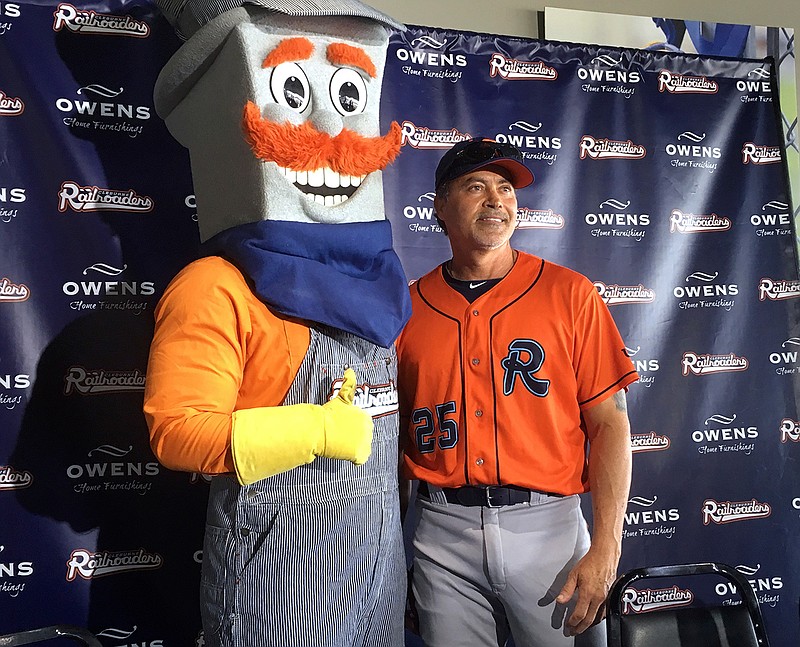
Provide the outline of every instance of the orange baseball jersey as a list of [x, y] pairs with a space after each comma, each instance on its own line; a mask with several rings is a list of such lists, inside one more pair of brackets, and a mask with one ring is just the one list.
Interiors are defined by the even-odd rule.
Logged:
[[445, 282], [440, 266], [411, 286], [413, 314], [397, 342], [399, 368], [398, 383], [404, 440], [404, 476], [444, 487], [478, 484], [514, 485], [557, 494], [573, 494], [588, 491], [586, 463], [587, 436], [582, 426], [581, 412], [639, 379], [608, 309], [586, 276], [521, 251], [513, 268], [501, 282], [471, 303]]
[[219, 257], [206, 257], [189, 264], [169, 284], [156, 309], [156, 326], [148, 364], [144, 409], [150, 430], [152, 446], [161, 463], [173, 469], [213, 474], [234, 472], [230, 445], [233, 411], [282, 404], [308, 349], [310, 334], [307, 325], [272, 313], [252, 292], [242, 275], [233, 265]]

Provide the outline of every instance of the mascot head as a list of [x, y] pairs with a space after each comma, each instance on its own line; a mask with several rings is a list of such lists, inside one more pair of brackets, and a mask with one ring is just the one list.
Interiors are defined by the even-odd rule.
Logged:
[[174, 137], [189, 150], [202, 241], [237, 225], [267, 220], [335, 224], [385, 220], [381, 171], [400, 151], [400, 127], [394, 122], [383, 135], [379, 128], [379, 102], [389, 28], [403, 29], [395, 20], [356, 0], [245, 0], [182, 0], [159, 0], [160, 8], [186, 42], [165, 65], [155, 86], [155, 107]]

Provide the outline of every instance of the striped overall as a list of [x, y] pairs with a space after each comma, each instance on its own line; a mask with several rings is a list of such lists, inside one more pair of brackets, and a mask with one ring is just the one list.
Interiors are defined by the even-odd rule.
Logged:
[[[201, 602], [206, 647], [401, 647], [403, 643], [403, 613], [405, 589], [405, 569], [397, 490], [398, 417], [395, 404], [390, 414], [373, 418], [375, 425], [371, 456], [363, 466], [319, 456], [311, 463], [242, 487], [232, 475], [212, 479], [204, 545]], [[323, 404], [329, 397], [332, 383], [350, 366], [356, 371], [358, 385], [396, 385], [396, 360], [394, 348], [384, 349], [353, 335], [319, 325], [311, 330], [310, 346], [283, 404], [308, 403]]]

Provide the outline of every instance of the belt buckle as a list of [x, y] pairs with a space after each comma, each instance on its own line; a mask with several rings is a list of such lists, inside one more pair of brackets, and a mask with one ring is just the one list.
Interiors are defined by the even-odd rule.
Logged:
[[486, 486], [484, 489], [486, 500], [486, 507], [493, 508], [497, 508], [502, 507], [506, 504], [502, 502], [495, 504], [493, 503], [492, 498], [492, 491], [495, 489], [494, 486]]

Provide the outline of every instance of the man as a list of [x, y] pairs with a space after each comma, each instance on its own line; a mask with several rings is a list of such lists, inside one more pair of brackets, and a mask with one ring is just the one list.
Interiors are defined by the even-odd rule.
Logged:
[[[456, 144], [442, 158], [436, 170], [434, 208], [452, 249], [452, 258], [411, 285], [413, 313], [398, 342], [401, 435], [405, 429], [403, 467], [405, 478], [419, 480], [417, 504], [419, 519], [414, 538], [413, 593], [422, 637], [427, 647], [503, 645], [511, 634], [518, 647], [572, 645], [578, 633], [604, 646], [603, 604], [618, 565], [624, 512], [629, 491], [631, 459], [625, 388], [638, 378], [609, 312], [590, 282], [580, 274], [511, 248], [510, 239], [516, 224], [517, 200], [515, 190], [530, 185], [534, 180], [515, 147], [478, 138]], [[581, 511], [578, 494], [592, 490], [593, 528], [591, 539]]]
[[201, 236], [206, 256], [188, 265], [170, 283], [157, 307], [144, 404], [154, 453], [166, 467], [212, 475], [203, 552], [201, 604], [205, 644], [211, 647], [401, 647], [403, 640], [402, 614], [405, 583], [396, 476], [398, 426], [394, 340], [410, 313], [406, 280], [392, 247], [389, 223], [385, 220], [381, 171], [400, 151], [400, 129], [396, 123], [380, 136], [379, 97], [389, 29], [399, 24], [357, 0], [163, 0], [161, 8], [187, 41], [163, 68], [155, 88], [155, 106], [172, 134], [189, 149]]

